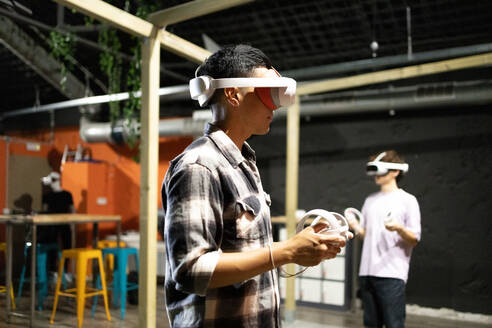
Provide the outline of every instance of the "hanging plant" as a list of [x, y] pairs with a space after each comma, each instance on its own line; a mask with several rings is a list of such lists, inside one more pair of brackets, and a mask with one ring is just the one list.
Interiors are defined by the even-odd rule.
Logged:
[[[134, 44], [129, 48], [132, 56], [132, 60], [128, 62], [128, 66], [123, 67], [123, 62], [119, 52], [121, 48], [121, 43], [117, 30], [109, 27], [99, 32], [99, 43], [106, 49], [100, 55], [100, 67], [102, 71], [108, 79], [108, 89], [109, 93], [117, 93], [121, 91], [122, 84], [122, 72], [126, 72], [125, 90], [129, 92], [129, 98], [122, 107], [116, 102], [110, 102], [110, 119], [113, 125], [122, 121], [126, 132], [127, 142], [130, 148], [134, 148], [138, 141], [139, 137], [140, 110], [141, 106], [140, 97], [135, 97], [135, 93], [141, 89], [141, 51], [142, 39], [132, 36], [129, 41]], [[139, 2], [135, 14], [137, 17], [144, 18], [151, 12], [156, 11], [157, 5]], [[130, 13], [131, 7], [130, 1], [126, 0], [124, 6], [124, 10]], [[86, 24], [92, 24], [93, 21], [86, 20]]]
[[[141, 54], [142, 38], [132, 37], [134, 44], [131, 48], [132, 60], [129, 64], [126, 83], [127, 90], [129, 91], [129, 100], [124, 103], [123, 114], [125, 128], [129, 132], [127, 141], [130, 147], [134, 147], [137, 142], [140, 133], [139, 129], [140, 121], [141, 97], [135, 97], [134, 92], [141, 90]], [[156, 10], [157, 5], [139, 2], [139, 6], [136, 10], [135, 15], [140, 18], [145, 19], [148, 14]], [[130, 12], [130, 2], [127, 0], [125, 3], [125, 11]], [[137, 121], [137, 125], [133, 123]]]
[[[120, 92], [121, 88], [122, 62], [121, 56], [118, 53], [121, 48], [121, 43], [117, 34], [117, 30], [107, 27], [99, 32], [98, 42], [106, 49], [100, 54], [99, 59], [100, 69], [106, 77], [108, 82], [108, 93], [112, 94]], [[120, 106], [118, 101], [113, 101], [109, 103], [110, 115], [110, 119], [113, 124], [121, 118]]]
[[60, 84], [63, 90], [65, 90], [68, 74], [73, 68], [73, 63], [72, 59], [75, 52], [75, 38], [71, 33], [63, 34], [56, 31], [51, 31], [50, 33], [49, 44], [51, 48], [51, 55], [60, 63], [61, 67], [60, 73], [61, 77], [60, 80]]
[[129, 64], [126, 85], [129, 92], [129, 99], [125, 103], [123, 110], [124, 125], [128, 132], [128, 143], [131, 148], [135, 146], [138, 140], [139, 134], [138, 124], [134, 124], [134, 122], [140, 123], [141, 97], [135, 97], [135, 93], [141, 89], [141, 55], [140, 48], [141, 42], [138, 38], [136, 44], [132, 49], [133, 60]]

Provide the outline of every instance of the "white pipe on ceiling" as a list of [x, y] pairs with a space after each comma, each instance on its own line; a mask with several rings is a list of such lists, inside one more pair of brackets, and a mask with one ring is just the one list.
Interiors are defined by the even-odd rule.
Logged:
[[[9, 111], [0, 116], [0, 120], [11, 117], [48, 111], [98, 104], [120, 101], [127, 100], [130, 96], [130, 92], [124, 92], [122, 93], [112, 94], [88, 97], [81, 98], [38, 106]], [[189, 89], [188, 85], [176, 85], [178, 86], [165, 87], [159, 89], [158, 95], [166, 99], [189, 99]], [[135, 98], [140, 98], [142, 92], [138, 91], [133, 93]]]

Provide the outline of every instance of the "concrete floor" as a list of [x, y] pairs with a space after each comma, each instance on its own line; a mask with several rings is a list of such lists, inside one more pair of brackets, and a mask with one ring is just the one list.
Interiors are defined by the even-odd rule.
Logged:
[[[296, 310], [296, 321], [289, 323], [284, 323], [283, 328], [355, 328], [362, 327], [362, 315], [361, 311], [349, 312], [344, 312], [300, 306]], [[86, 306], [83, 326], [92, 328], [129, 327], [138, 327], [138, 306], [128, 304], [125, 320], [121, 320], [119, 309], [110, 307], [112, 321], [107, 321], [102, 303], [100, 300], [94, 319], [90, 315], [92, 302], [88, 301]], [[41, 311], [36, 311], [34, 327], [76, 327], [76, 315], [74, 299], [64, 297], [60, 298], [54, 324], [50, 326], [49, 322], [54, 297], [47, 297], [45, 309]], [[480, 323], [476, 322], [455, 320], [408, 314], [406, 322], [406, 328], [481, 328], [492, 327], [492, 322], [488, 321]], [[11, 317], [11, 322], [6, 324], [5, 295], [0, 296], [0, 328], [28, 327], [29, 321], [23, 318]], [[165, 310], [163, 288], [159, 285], [157, 299], [156, 323], [158, 328], [168, 328], [169, 325]], [[29, 297], [23, 297], [19, 305], [20, 312], [28, 314], [29, 309]]]

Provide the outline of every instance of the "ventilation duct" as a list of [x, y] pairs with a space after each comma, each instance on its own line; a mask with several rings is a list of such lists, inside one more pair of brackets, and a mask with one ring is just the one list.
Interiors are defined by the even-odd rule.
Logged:
[[[117, 124], [91, 122], [86, 119], [81, 119], [79, 133], [81, 137], [84, 141], [89, 143], [102, 142], [107, 142], [115, 144], [124, 144], [129, 138], [131, 129], [135, 129], [138, 134], [139, 128], [138, 122], [132, 122], [133, 126], [126, 124], [122, 121], [115, 123]], [[195, 111], [192, 117], [180, 118], [171, 118], [159, 121], [159, 137], [174, 136], [198, 136], [202, 135], [206, 123], [212, 120], [212, 116], [210, 110]]]

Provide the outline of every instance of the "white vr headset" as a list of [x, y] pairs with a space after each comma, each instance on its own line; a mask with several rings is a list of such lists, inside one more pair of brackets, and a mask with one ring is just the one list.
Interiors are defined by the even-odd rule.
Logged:
[[282, 107], [290, 106], [294, 103], [296, 90], [296, 82], [294, 79], [285, 77], [261, 78], [231, 78], [215, 79], [206, 75], [202, 75], [190, 80], [189, 85], [191, 98], [199, 102], [200, 107], [204, 107], [212, 97], [216, 89], [236, 87], [255, 87], [255, 93], [265, 106], [273, 110]]
[[404, 173], [408, 172], [410, 166], [406, 163], [400, 163], [384, 162], [380, 160], [386, 155], [386, 152], [383, 152], [377, 156], [374, 160], [367, 163], [366, 166], [366, 171], [367, 175], [372, 176], [376, 175], [381, 176], [387, 174], [389, 170], [398, 170]]
[[41, 178], [42, 183], [47, 186], [60, 181], [60, 174], [57, 172], [52, 172], [46, 176]]

